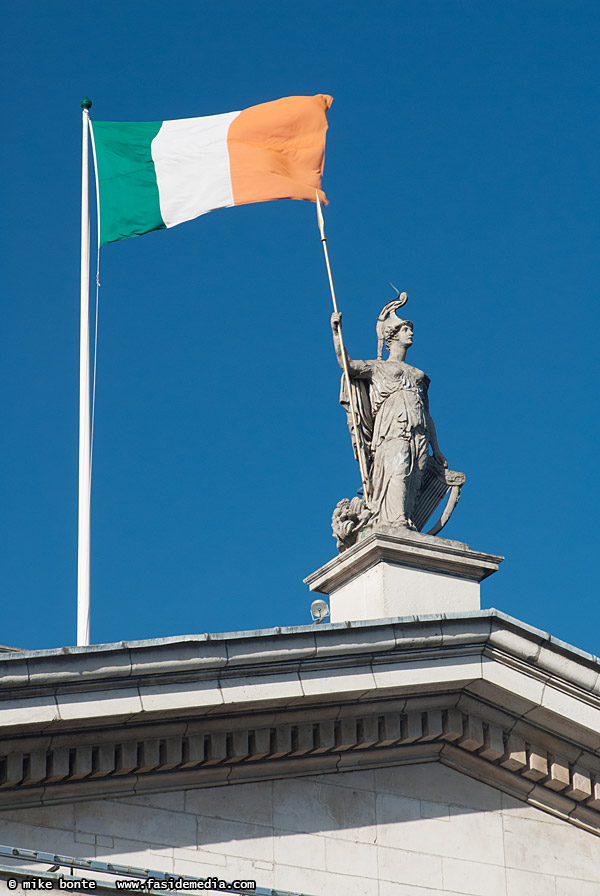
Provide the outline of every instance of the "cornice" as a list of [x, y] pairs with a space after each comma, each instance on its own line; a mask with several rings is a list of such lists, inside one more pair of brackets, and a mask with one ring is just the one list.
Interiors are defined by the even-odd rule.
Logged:
[[109, 730], [4, 741], [0, 766], [0, 807], [22, 807], [281, 778], [383, 767], [416, 762], [438, 761], [577, 825], [600, 836], [600, 758], [553, 735], [539, 731], [506, 713], [489, 719], [489, 707], [471, 698], [467, 709], [462, 694], [447, 694], [374, 704], [307, 711], [242, 719], [223, 716], [208, 723], [202, 720], [125, 730]]
[[35, 651], [17, 651], [2, 654], [0, 661], [0, 699], [68, 688], [84, 691], [87, 687], [139, 685], [146, 680], [184, 680], [186, 676], [213, 678], [252, 670], [256, 675], [274, 668], [296, 671], [309, 663], [326, 668], [363, 659], [376, 662], [421, 650], [439, 656], [459, 647], [470, 649], [486, 648], [490, 655], [505, 656], [506, 661], [524, 661], [532, 674], [548, 674], [600, 697], [600, 659], [493, 609], [468, 613], [413, 617], [345, 623], [183, 637]]
[[598, 660], [496, 611], [184, 638], [3, 655], [0, 665], [0, 806], [24, 806], [266, 779], [437, 760], [597, 833], [600, 825], [600, 669]]

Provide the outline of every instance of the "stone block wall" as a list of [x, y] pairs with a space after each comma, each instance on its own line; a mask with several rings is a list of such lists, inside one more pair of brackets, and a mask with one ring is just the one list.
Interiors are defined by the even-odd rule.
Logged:
[[0, 812], [0, 844], [202, 877], [215, 876], [226, 879], [255, 879], [260, 887], [324, 896], [543, 896], [600, 896], [600, 841], [598, 837], [435, 762], [344, 773], [117, 798]]

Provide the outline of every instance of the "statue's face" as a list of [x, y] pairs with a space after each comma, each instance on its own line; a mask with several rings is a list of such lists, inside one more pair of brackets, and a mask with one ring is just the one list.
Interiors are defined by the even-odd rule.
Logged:
[[399, 330], [397, 338], [399, 342], [402, 346], [410, 347], [413, 343], [413, 329], [408, 324], [404, 324]]

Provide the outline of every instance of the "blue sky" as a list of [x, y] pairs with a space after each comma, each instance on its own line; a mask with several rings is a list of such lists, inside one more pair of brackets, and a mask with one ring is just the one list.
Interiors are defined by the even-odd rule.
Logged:
[[[597, 571], [598, 446], [599, 7], [593, 2], [353, 2], [239, 2], [38, 2], [11, 5], [4, 13], [2, 171], [4, 264], [0, 404], [3, 421], [0, 536], [4, 644], [40, 649], [74, 643], [76, 591], [80, 166], [80, 99], [93, 98], [92, 117], [111, 120], [158, 120], [226, 112], [291, 94], [333, 94], [323, 185], [330, 199], [325, 221], [346, 342], [352, 357], [376, 356], [375, 317], [392, 296], [389, 280], [408, 292], [416, 340], [408, 359], [431, 376], [430, 399], [443, 453], [468, 478], [459, 507], [444, 534], [506, 558], [500, 572], [482, 585], [483, 605], [495, 607], [590, 652], [600, 653]], [[301, 580], [335, 554], [329, 516], [338, 499], [353, 495], [360, 482], [338, 396], [339, 374], [329, 335], [330, 300], [313, 204], [285, 201], [221, 210], [179, 227], [106, 246], [102, 251], [96, 421], [92, 503], [92, 642], [309, 623], [310, 594]]]

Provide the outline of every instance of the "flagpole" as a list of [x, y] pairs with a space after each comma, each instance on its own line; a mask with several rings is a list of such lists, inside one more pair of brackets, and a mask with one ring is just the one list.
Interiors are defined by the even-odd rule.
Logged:
[[[365, 459], [363, 454], [362, 443], [358, 427], [351, 386], [347, 356], [343, 340], [341, 322], [338, 331], [339, 335], [343, 366], [343, 372], [347, 390], [352, 424], [356, 446], [357, 457], [359, 465], [365, 503], [369, 501], [368, 482]], [[334, 311], [337, 315], [338, 309], [327, 247], [327, 240], [324, 229], [324, 221], [318, 191], [316, 191], [317, 216], [328, 276]]]
[[77, 621], [77, 646], [87, 646], [90, 642], [90, 421], [89, 297], [90, 233], [88, 156], [89, 110], [92, 104], [88, 97], [81, 101], [82, 115], [82, 177], [81, 222], [80, 359], [79, 443], [78, 548]]

